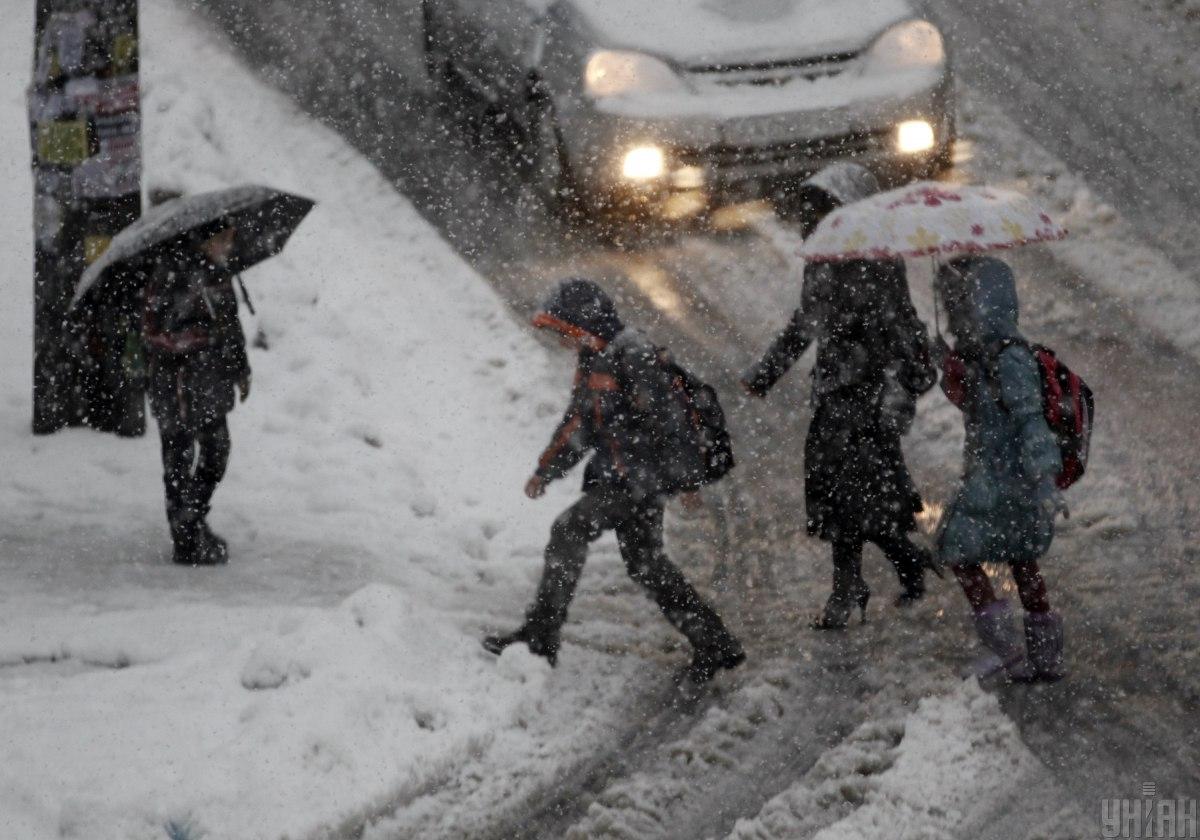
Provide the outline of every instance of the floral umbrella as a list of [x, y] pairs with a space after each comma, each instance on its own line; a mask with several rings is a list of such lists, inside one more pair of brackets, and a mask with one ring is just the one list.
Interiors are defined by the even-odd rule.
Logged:
[[808, 262], [832, 262], [859, 259], [888, 259], [984, 252], [1061, 239], [1068, 233], [1027, 197], [1014, 191], [983, 186], [958, 186], [921, 181], [850, 204], [829, 214], [806, 240], [800, 252]]

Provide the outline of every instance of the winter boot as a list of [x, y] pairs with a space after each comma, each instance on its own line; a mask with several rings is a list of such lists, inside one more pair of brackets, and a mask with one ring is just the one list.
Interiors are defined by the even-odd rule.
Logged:
[[500, 655], [506, 647], [518, 643], [525, 643], [532, 654], [544, 657], [552, 667], [556, 665], [560, 641], [559, 634], [555, 631], [540, 631], [528, 622], [509, 634], [486, 636], [482, 641], [483, 648], [492, 654]]
[[745, 652], [736, 638], [726, 633], [724, 638], [718, 644], [695, 648], [692, 661], [683, 673], [682, 677], [696, 685], [704, 685], [713, 679], [720, 669], [732, 669], [743, 663], [746, 658]]
[[836, 588], [829, 596], [822, 614], [810, 623], [811, 628], [817, 630], [845, 630], [853, 609], [856, 605], [860, 612], [862, 624], [866, 622], [866, 610], [871, 593], [866, 583], [860, 579], [850, 588]]
[[1029, 662], [1034, 672], [1033, 679], [1050, 682], [1058, 681], [1065, 676], [1064, 663], [1064, 630], [1062, 616], [1058, 613], [1051, 611], [1043, 613], [1025, 613], [1024, 630]]
[[894, 606], [901, 608], [907, 607], [912, 605], [924, 597], [926, 590], [923, 578], [916, 581], [908, 581], [905, 585], [904, 590], [894, 599]]
[[1023, 682], [1031, 680], [1035, 672], [1026, 659], [1013, 622], [1012, 610], [1007, 600], [997, 600], [974, 613], [974, 625], [980, 639], [991, 655], [977, 665], [975, 674], [983, 679], [1003, 672], [1009, 680]]
[[199, 565], [202, 554], [201, 544], [202, 536], [198, 517], [194, 511], [185, 508], [168, 511], [168, 519], [173, 545], [172, 562], [179, 565]]
[[206, 520], [201, 518], [199, 528], [199, 536], [196, 565], [225, 565], [228, 561], [228, 549], [226, 541], [210, 529]]
[[943, 576], [930, 551], [914, 544], [905, 537], [905, 542], [900, 543], [900, 552], [893, 548], [889, 558], [892, 562], [903, 590], [895, 599], [894, 605], [901, 608], [909, 606], [923, 598], [927, 591], [925, 576], [927, 570], [934, 572], [939, 577]]

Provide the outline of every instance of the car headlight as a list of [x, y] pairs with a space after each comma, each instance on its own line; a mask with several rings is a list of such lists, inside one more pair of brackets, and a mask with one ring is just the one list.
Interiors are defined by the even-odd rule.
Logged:
[[666, 172], [666, 163], [664, 151], [660, 147], [652, 145], [645, 145], [630, 149], [624, 156], [622, 160], [622, 174], [626, 179], [636, 181], [647, 181], [659, 178]]
[[946, 57], [944, 40], [940, 32], [932, 23], [922, 20], [911, 20], [892, 27], [876, 40], [867, 53], [866, 72], [873, 74], [919, 69], [933, 69], [942, 65]]
[[684, 86], [682, 80], [665, 62], [651, 56], [635, 52], [603, 50], [593, 53], [586, 63], [584, 78], [586, 93], [597, 98], [613, 97], [629, 93], [646, 93], [681, 90]]
[[927, 120], [908, 120], [898, 124], [896, 128], [896, 149], [903, 154], [914, 154], [924, 152], [934, 148], [936, 144], [936, 133], [933, 126]]

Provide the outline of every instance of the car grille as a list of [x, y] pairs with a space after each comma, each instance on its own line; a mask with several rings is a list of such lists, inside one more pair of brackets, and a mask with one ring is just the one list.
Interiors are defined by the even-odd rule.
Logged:
[[808, 58], [765, 62], [712, 64], [687, 67], [686, 74], [696, 83], [715, 85], [723, 87], [752, 86], [783, 86], [798, 80], [814, 81], [818, 79], [836, 76], [845, 71], [860, 54], [856, 52], [846, 52]]
[[676, 150], [676, 158], [682, 165], [703, 167], [718, 174], [727, 173], [736, 177], [739, 170], [747, 177], [778, 172], [810, 169], [826, 160], [850, 158], [877, 150], [886, 143], [889, 130], [877, 130], [846, 133], [840, 135], [755, 146], [718, 144], [700, 148]]

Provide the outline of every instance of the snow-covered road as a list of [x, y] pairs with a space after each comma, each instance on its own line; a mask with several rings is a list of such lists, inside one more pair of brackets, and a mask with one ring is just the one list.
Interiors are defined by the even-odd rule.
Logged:
[[[1200, 406], [1197, 278], [1187, 249], [1197, 230], [1183, 161], [1196, 159], [1183, 119], [1172, 123], [1158, 72], [1165, 63], [1185, 73], [1187, 62], [1134, 60], [1163, 20], [1156, 13], [1126, 20], [1123, 43], [1111, 7], [1066, 16], [1058, 5], [1006, 4], [997, 32], [979, 32], [992, 3], [944, 13], [963, 69], [964, 137], [954, 178], [1000, 182], [1030, 190], [1066, 219], [1076, 236], [1061, 247], [1018, 255], [1029, 332], [1081, 367], [1099, 393], [1101, 422], [1093, 471], [1071, 499], [1075, 513], [1047, 564], [1054, 594], [1071, 616], [1075, 678], [1063, 688], [1003, 691], [1001, 703], [1049, 774], [1012, 791], [992, 777], [977, 780], [983, 818], [945, 830], [952, 836], [1026, 837], [1064, 820], [1063, 836], [1082, 836], [1098, 817], [1100, 797], [1124, 795], [1149, 779], [1183, 797], [1200, 792], [1200, 750], [1194, 725], [1200, 688], [1193, 610], [1197, 469], [1191, 417]], [[968, 641], [960, 595], [947, 583], [911, 617], [880, 609], [874, 622], [842, 642], [813, 637], [802, 628], [826, 586], [824, 549], [802, 539], [797, 523], [805, 377], [793, 374], [766, 406], [731, 402], [744, 462], [724, 493], [740, 578], [759, 585], [725, 593], [724, 607], [753, 642], [756, 665], [732, 680], [704, 714], [662, 721], [654, 710], [659, 691], [645, 687], [642, 708], [588, 753], [547, 762], [547, 752], [577, 748], [549, 724], [500, 759], [481, 757], [477, 773], [424, 800], [407, 804], [376, 830], [379, 837], [665, 837], [722, 836], [778, 793], [784, 797], [817, 757], [836, 755], [844, 735], [863, 721], [897, 721], [885, 713], [950, 684]], [[379, 33], [356, 29], [360, 7], [342, 5], [316, 15], [341, 33], [340, 45], [378, 59], [352, 78], [341, 67], [313, 60], [288, 30], [259, 31], [244, 10], [237, 39], [245, 55], [364, 150], [522, 314], [552, 279], [567, 273], [588, 273], [617, 290], [626, 310], [732, 396], [735, 378], [795, 301], [794, 233], [754, 213], [736, 232], [681, 235], [620, 249], [562, 236], [515, 177], [504, 147], [486, 134], [472, 143], [463, 104], [431, 109], [405, 43], [378, 52]], [[909, 447], [914, 468], [931, 499], [944, 498], [957, 465], [957, 417], [931, 397]], [[777, 729], [764, 725], [755, 749], [711, 749], [710, 717], [730, 714], [796, 658]], [[675, 522], [676, 553], [695, 571], [712, 568], [714, 525]], [[572, 640], [586, 645], [623, 610], [619, 600], [592, 601], [583, 593]], [[771, 822], [779, 803], [766, 805], [749, 836], [810, 837], [823, 823]], [[1095, 49], [1096, 28], [1122, 50]], [[919, 296], [929, 287], [918, 266], [912, 279]], [[827, 718], [817, 725], [806, 713], [823, 704]], [[872, 577], [886, 593], [886, 572], [875, 564]], [[992, 38], [1007, 38], [1005, 50], [987, 51]], [[683, 759], [708, 749], [711, 761]], [[643, 643], [623, 650], [650, 656]]]
[[960, 78], [999, 106], [1022, 131], [1048, 148], [1109, 201], [1146, 237], [1195, 278], [1200, 272], [1200, 239], [1196, 236], [1200, 207], [1200, 100], [1196, 81], [1200, 78], [1200, 19], [1195, 4], [1178, 0], [1148, 0], [1134, 4], [1124, 0], [923, 0], [922, 4], [947, 31], [955, 51]]

